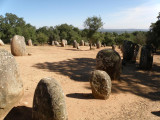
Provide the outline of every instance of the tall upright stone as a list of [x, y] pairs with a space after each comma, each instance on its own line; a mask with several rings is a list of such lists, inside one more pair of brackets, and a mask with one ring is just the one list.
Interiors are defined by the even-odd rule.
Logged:
[[22, 97], [23, 95], [23, 84], [19, 74], [16, 62], [12, 54], [5, 50], [1, 49], [0, 50], [0, 120], [2, 120], [14, 106]]
[[28, 41], [28, 46], [32, 46], [32, 40], [30, 38]]
[[141, 50], [141, 53], [139, 67], [142, 69], [147, 70], [151, 70], [153, 62], [153, 52], [152, 54], [153, 48], [148, 45], [144, 46], [143, 46]]
[[78, 45], [76, 40], [74, 40], [73, 43], [73, 48], [77, 48]]
[[51, 45], [54, 46], [55, 45], [55, 41], [52, 41]]
[[25, 40], [23, 36], [16, 35], [12, 38], [11, 43], [11, 53], [15, 56], [22, 56], [26, 55], [26, 47]]
[[84, 46], [84, 40], [81, 40], [80, 42], [80, 46]]
[[96, 57], [96, 68], [97, 70], [101, 70], [106, 71], [111, 78], [111, 80], [118, 80], [120, 79], [121, 69], [121, 58], [118, 52], [115, 51], [111, 49], [104, 49], [100, 51], [99, 51]]
[[98, 40], [97, 44], [96, 44], [98, 49], [101, 48], [101, 42], [99, 41]]
[[91, 87], [93, 96], [98, 99], [105, 99], [109, 98], [109, 96], [111, 92], [111, 86], [112, 88], [111, 80], [110, 76], [104, 71], [100, 70], [96, 70], [91, 73], [90, 82]]
[[67, 114], [65, 100], [64, 94], [60, 85], [55, 79], [51, 78], [44, 78], [42, 79], [41, 79], [36, 88], [34, 96], [33, 104], [32, 119], [35, 120], [66, 120], [68, 119]]
[[63, 39], [61, 43], [61, 46], [64, 47], [65, 47], [66, 43], [66, 40]]

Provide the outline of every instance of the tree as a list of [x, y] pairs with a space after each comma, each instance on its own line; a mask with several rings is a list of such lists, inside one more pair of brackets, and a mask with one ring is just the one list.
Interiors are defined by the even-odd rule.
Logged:
[[87, 37], [89, 38], [90, 46], [90, 50], [91, 48], [91, 46], [93, 42], [94, 41], [93, 36], [103, 25], [104, 23], [102, 21], [101, 17], [100, 17], [92, 16], [94, 17], [89, 17], [85, 20], [84, 25], [84, 27], [89, 30]]
[[37, 34], [37, 41], [42, 45], [47, 42], [48, 38], [44, 33], [40, 32]]
[[152, 44], [157, 48], [159, 48], [160, 46], [160, 12], [157, 18], [159, 19], [156, 21], [157, 22], [151, 24], [150, 29], [150, 30], [147, 35], [147, 44]]

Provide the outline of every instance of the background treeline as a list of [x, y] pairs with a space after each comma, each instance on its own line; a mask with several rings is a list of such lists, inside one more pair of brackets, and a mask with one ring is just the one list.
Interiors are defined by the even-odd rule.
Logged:
[[[30, 38], [33, 42], [33, 44], [44, 44], [46, 43], [51, 44], [52, 41], [60, 41], [65, 38], [68, 42], [70, 45], [75, 39], [78, 42], [83, 39], [84, 41], [88, 41], [89, 39], [88, 34], [89, 30], [85, 29], [81, 30], [71, 25], [65, 24], [58, 25], [54, 27], [48, 27], [46, 26], [36, 29], [36, 27], [26, 23], [23, 18], [18, 17], [14, 14], [10, 13], [6, 13], [5, 16], [0, 16], [0, 39], [2, 39], [5, 43], [9, 43], [11, 38], [15, 35], [20, 35], [24, 36], [27, 42]], [[160, 45], [160, 18], [158, 15], [158, 20], [156, 23], [152, 23], [151, 27], [149, 32], [145, 32], [139, 31], [131, 33], [126, 32], [122, 34], [118, 34], [114, 32], [113, 33], [105, 32], [97, 32], [92, 36], [92, 40], [95, 44], [97, 41], [101, 41], [103, 45], [104, 43], [107, 45], [118, 44], [116, 45], [122, 44], [124, 40], [127, 40], [132, 41], [135, 43], [143, 45], [147, 43], [155, 45], [158, 48]]]

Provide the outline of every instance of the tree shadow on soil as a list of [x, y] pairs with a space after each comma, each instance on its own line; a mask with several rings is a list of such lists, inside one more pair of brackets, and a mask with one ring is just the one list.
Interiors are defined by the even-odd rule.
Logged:
[[32, 120], [32, 108], [24, 106], [19, 106], [12, 108], [12, 109], [7, 115], [4, 119], [5, 120]]
[[139, 70], [136, 66], [135, 64], [128, 64], [124, 67], [123, 68], [123, 72], [121, 76], [121, 80], [120, 82], [116, 81], [112, 81], [112, 93], [128, 92], [142, 97], [147, 98], [154, 101], [158, 100], [159, 102], [160, 98], [160, 78], [160, 65], [154, 64], [152, 69], [151, 71], [147, 71]]
[[89, 58], [72, 58], [74, 59], [69, 59], [64, 61], [56, 62], [50, 62], [38, 63], [33, 66], [34, 67], [35, 67], [39, 69], [49, 70], [49, 71], [58, 73], [70, 77], [70, 79], [77, 81], [81, 81], [85, 82], [88, 81], [89, 75], [91, 71], [95, 68], [95, 59]]

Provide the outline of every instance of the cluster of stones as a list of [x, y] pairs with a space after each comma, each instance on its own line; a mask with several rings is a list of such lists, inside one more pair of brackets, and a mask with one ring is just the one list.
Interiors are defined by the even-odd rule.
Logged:
[[111, 86], [112, 88], [111, 80], [118, 80], [120, 79], [121, 69], [121, 58], [119, 54], [114, 50], [110, 49], [104, 49], [100, 51], [99, 51], [96, 57], [96, 69], [98, 70], [93, 71], [91, 74], [90, 80], [90, 84], [92, 89], [92, 93], [95, 98], [100, 99], [105, 99], [109, 98], [109, 96], [111, 92]]
[[14, 106], [22, 97], [23, 95], [23, 84], [18, 71], [16, 62], [12, 54], [5, 50], [1, 49], [0, 50], [0, 119], [2, 120], [5, 116]]
[[151, 45], [147, 45], [143, 46], [136, 44], [132, 43], [134, 42], [128, 41], [124, 41], [123, 45], [121, 49], [123, 54], [123, 64], [124, 64], [129, 61], [135, 62], [138, 61], [139, 67], [140, 68], [146, 70], [150, 70], [152, 68], [153, 60], [153, 46]]

